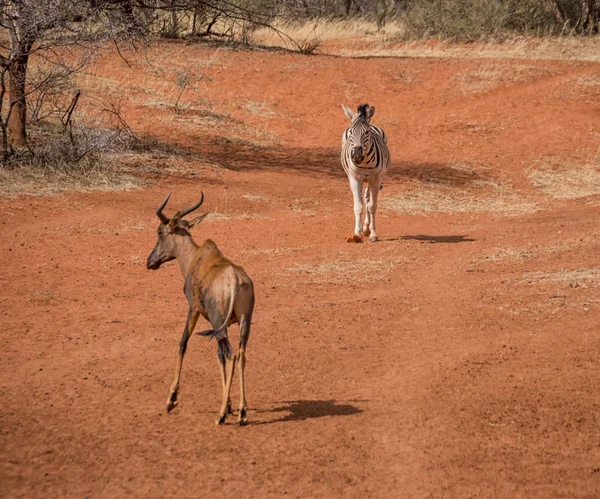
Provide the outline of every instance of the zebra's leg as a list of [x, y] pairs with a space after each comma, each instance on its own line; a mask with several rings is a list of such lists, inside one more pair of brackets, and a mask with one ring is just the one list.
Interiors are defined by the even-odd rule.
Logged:
[[377, 200], [379, 192], [380, 181], [370, 185], [370, 198], [367, 207], [370, 222], [369, 226], [370, 232], [370, 241], [374, 242], [378, 241], [375, 225], [376, 217], [377, 204]]
[[355, 225], [354, 234], [360, 238], [362, 237], [363, 233], [361, 225], [361, 216], [363, 211], [362, 198], [362, 180], [359, 180], [350, 175], [349, 178], [350, 188], [352, 192], [353, 196], [354, 211], [355, 217]]
[[[366, 210], [365, 211], [365, 218], [363, 224], [363, 233], [366, 238], [370, 235], [370, 214], [368, 209]], [[368, 184], [367, 185], [364, 194], [364, 205], [367, 207], [370, 201], [370, 188]]]

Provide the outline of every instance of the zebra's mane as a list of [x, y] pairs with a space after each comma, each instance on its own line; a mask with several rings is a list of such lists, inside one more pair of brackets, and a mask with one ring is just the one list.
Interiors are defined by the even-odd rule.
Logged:
[[369, 109], [369, 104], [361, 104], [363, 105], [359, 105], [357, 109], [359, 115], [360, 115], [366, 118], [368, 107]]

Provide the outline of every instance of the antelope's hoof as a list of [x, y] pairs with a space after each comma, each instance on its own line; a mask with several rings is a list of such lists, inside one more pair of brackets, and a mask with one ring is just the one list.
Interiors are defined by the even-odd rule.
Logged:
[[358, 235], [355, 234], [347, 239], [347, 242], [350, 243], [362, 243], [363, 241], [362, 237]]
[[227, 407], [226, 414], [227, 415], [232, 415], [234, 414], [231, 407], [231, 403], [229, 403]]
[[368, 237], [370, 234], [371, 233], [369, 228], [368, 227], [364, 227], [363, 229], [363, 233], [365, 237]]
[[370, 237], [370, 242], [376, 242], [378, 241], [378, 237], [374, 235], [375, 236]]
[[176, 400], [169, 400], [167, 404], [167, 411], [168, 413], [172, 411], [178, 404], [178, 401]]
[[225, 423], [227, 414], [223, 414], [217, 419], [215, 423], [217, 426], [222, 425]]
[[248, 422], [247, 417], [247, 410], [244, 408], [243, 407], [240, 411], [239, 415], [238, 422], [240, 426], [245, 426], [247, 423]]

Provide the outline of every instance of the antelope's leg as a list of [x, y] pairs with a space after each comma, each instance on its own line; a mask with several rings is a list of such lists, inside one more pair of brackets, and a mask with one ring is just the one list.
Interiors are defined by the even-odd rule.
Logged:
[[236, 356], [232, 354], [232, 350], [227, 337], [226, 337], [219, 340], [219, 351], [218, 349], [219, 360], [222, 365], [222, 370], [224, 370], [225, 384], [223, 387], [223, 395], [221, 408], [219, 412], [219, 417], [216, 422], [217, 425], [224, 424], [227, 414], [227, 409], [230, 398], [230, 392], [235, 366]]
[[[365, 217], [363, 225], [363, 233], [367, 238], [370, 234], [370, 213], [368, 209], [365, 212]], [[370, 200], [370, 186], [367, 184], [364, 194], [364, 205], [368, 207]]]
[[[225, 362], [221, 362], [221, 360], [219, 360], [219, 365], [221, 374], [222, 384], [222, 390], [225, 391], [226, 383], [227, 379], [225, 367]], [[228, 400], [227, 405], [227, 414], [233, 414], [231, 407], [231, 402], [232, 401]]]
[[363, 211], [362, 198], [362, 182], [349, 175], [350, 188], [352, 192], [353, 196], [353, 200], [355, 219], [355, 225], [354, 234], [358, 236], [362, 236], [363, 234], [361, 224], [361, 216]]
[[167, 401], [167, 411], [169, 412], [178, 405], [178, 396], [181, 372], [183, 360], [187, 348], [187, 344], [190, 336], [193, 331], [200, 313], [198, 313], [190, 309], [180, 343], [174, 378], [170, 391], [170, 394]]
[[247, 315], [242, 316], [240, 323], [240, 339], [238, 360], [240, 381], [240, 401], [238, 423], [244, 426], [247, 422], [247, 404], [245, 392], [245, 368], [246, 360], [245, 351], [250, 332], [250, 328], [252, 313], [251, 309]]

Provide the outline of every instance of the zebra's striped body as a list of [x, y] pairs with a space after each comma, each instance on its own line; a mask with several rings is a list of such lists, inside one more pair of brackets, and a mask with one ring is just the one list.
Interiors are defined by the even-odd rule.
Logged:
[[[389, 167], [390, 155], [385, 134], [382, 129], [370, 124], [370, 120], [375, 111], [375, 107], [365, 104], [358, 107], [358, 113], [355, 113], [346, 107], [342, 106], [346, 114], [352, 121], [342, 137], [341, 163], [348, 177], [353, 196], [355, 219], [355, 237], [369, 236], [371, 241], [377, 241], [375, 226], [375, 216], [377, 208], [377, 197], [382, 184], [383, 177]], [[364, 194], [364, 201], [367, 208], [363, 225], [361, 227], [361, 216], [363, 211], [362, 192], [365, 181], [367, 185]]]

